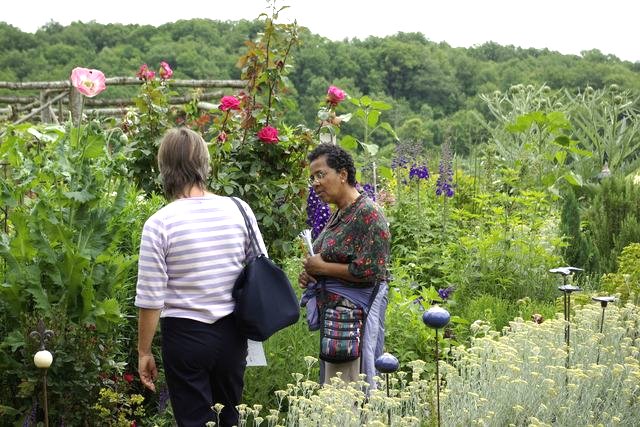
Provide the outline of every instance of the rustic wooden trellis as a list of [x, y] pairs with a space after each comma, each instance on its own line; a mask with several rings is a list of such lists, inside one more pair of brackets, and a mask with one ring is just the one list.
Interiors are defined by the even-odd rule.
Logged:
[[[8, 89], [18, 91], [39, 91], [39, 95], [28, 96], [0, 95], [0, 121], [9, 121], [16, 124], [29, 120], [47, 123], [58, 123], [60, 117], [65, 117], [70, 111], [74, 122], [79, 117], [82, 100], [82, 96], [72, 86], [69, 80], [63, 81], [25, 82], [10, 82], [0, 81], [0, 89]], [[203, 93], [198, 96], [199, 108], [210, 109], [216, 105], [206, 102], [218, 99], [224, 94], [223, 89], [241, 89], [247, 86], [244, 80], [171, 80], [171, 88], [184, 88], [205, 89]], [[129, 109], [135, 107], [132, 99], [98, 97], [100, 98], [84, 98], [84, 111], [88, 113], [99, 113], [112, 116], [123, 115]], [[106, 86], [140, 85], [141, 81], [134, 77], [113, 77], [106, 79]], [[188, 103], [192, 99], [192, 95], [182, 95], [169, 98], [169, 104], [176, 105]]]

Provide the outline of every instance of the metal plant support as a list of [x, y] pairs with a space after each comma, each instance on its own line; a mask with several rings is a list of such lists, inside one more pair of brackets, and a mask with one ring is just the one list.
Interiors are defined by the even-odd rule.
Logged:
[[440, 398], [440, 386], [439, 363], [439, 352], [438, 329], [443, 328], [449, 323], [450, 315], [448, 311], [443, 308], [436, 305], [431, 307], [430, 309], [423, 313], [422, 320], [428, 327], [435, 329], [435, 356], [436, 392], [437, 414], [437, 426], [440, 427], [441, 423]]
[[52, 359], [51, 353], [45, 348], [49, 340], [53, 338], [54, 334], [53, 330], [46, 329], [43, 320], [40, 318], [36, 330], [30, 333], [30, 337], [39, 341], [40, 345], [39, 350], [34, 357], [34, 362], [38, 368], [43, 369], [43, 397], [44, 423], [45, 427], [49, 427], [48, 416], [47, 382], [47, 371], [49, 366], [51, 365]]
[[[592, 297], [592, 300], [595, 301], [600, 302], [602, 309], [602, 313], [600, 321], [600, 328], [599, 330], [602, 335], [603, 331], [604, 320], [605, 314], [605, 310], [609, 302], [613, 302], [617, 299], [612, 296], [599, 296], [597, 297]], [[600, 345], [597, 352], [597, 357], [596, 364], [599, 364], [600, 352]]]

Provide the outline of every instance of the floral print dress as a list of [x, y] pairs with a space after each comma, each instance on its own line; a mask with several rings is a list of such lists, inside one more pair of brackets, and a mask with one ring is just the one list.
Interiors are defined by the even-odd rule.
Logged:
[[[314, 242], [314, 251], [322, 256], [324, 261], [348, 264], [348, 270], [350, 274], [367, 282], [347, 282], [356, 288], [371, 287], [375, 283], [389, 280], [387, 266], [389, 260], [390, 242], [390, 234], [387, 221], [380, 207], [365, 195], [361, 194], [354, 203], [343, 210], [336, 211], [331, 217], [323, 230]], [[328, 292], [327, 300], [335, 303], [344, 298]], [[348, 305], [348, 301], [342, 301]]]

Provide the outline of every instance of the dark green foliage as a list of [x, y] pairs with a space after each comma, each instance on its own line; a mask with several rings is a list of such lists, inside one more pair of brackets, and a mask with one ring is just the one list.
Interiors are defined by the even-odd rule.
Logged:
[[568, 265], [591, 270], [591, 263], [595, 255], [590, 252], [588, 243], [581, 228], [581, 216], [578, 203], [574, 192], [572, 188], [568, 188], [564, 194], [561, 216], [560, 227], [560, 231], [565, 240], [566, 245], [563, 249], [563, 258]]
[[614, 273], [605, 274], [602, 279], [602, 290], [610, 294], [616, 294], [624, 301], [633, 298], [633, 302], [637, 305], [640, 300], [640, 243], [632, 243], [624, 248], [618, 259], [618, 271]]
[[589, 207], [585, 211], [584, 217], [588, 242], [593, 245], [597, 255], [597, 262], [593, 267], [595, 273], [605, 273], [617, 271], [616, 260], [624, 247], [631, 243], [640, 242], [640, 227], [638, 223], [640, 216], [640, 186], [624, 177], [615, 174], [605, 179], [598, 185], [594, 187], [594, 194]]
[[[9, 207], [9, 215], [0, 244], [0, 253], [4, 262], [0, 292], [0, 373], [0, 398], [4, 405], [17, 409], [19, 415], [29, 412], [39, 375], [32, 362], [35, 342], [27, 337], [41, 318], [55, 334], [50, 346], [56, 361], [49, 371], [50, 415], [52, 420], [78, 426], [89, 418], [89, 404], [94, 401], [104, 378], [121, 375], [125, 365], [117, 362], [128, 356], [128, 337], [120, 337], [121, 327], [126, 327], [121, 306], [130, 304], [136, 268], [137, 242], [132, 242], [132, 229], [140, 229], [142, 208], [134, 212], [124, 207], [136, 202], [137, 192], [128, 181], [120, 130], [105, 122], [91, 121], [78, 127], [69, 124], [65, 126], [34, 127], [28, 124], [7, 128], [0, 146], [0, 156], [7, 162], [6, 171], [0, 178], [3, 205]], [[12, 418], [2, 418], [3, 422], [9, 423]], [[120, 216], [125, 208], [129, 215]]]

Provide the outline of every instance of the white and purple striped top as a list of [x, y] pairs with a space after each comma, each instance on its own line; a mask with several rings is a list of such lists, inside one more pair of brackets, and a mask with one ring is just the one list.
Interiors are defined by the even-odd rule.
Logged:
[[[248, 258], [252, 254], [251, 245], [243, 217], [234, 202], [228, 197], [209, 195], [202, 197], [194, 197], [175, 200], [152, 215], [145, 223], [141, 238], [135, 304], [138, 308], [162, 309], [161, 317], [172, 317], [187, 318], [207, 323], [211, 323], [233, 312], [235, 302], [232, 296], [233, 285]], [[266, 255], [266, 249], [253, 212], [245, 202], [241, 201], [254, 230], [262, 251]]]

